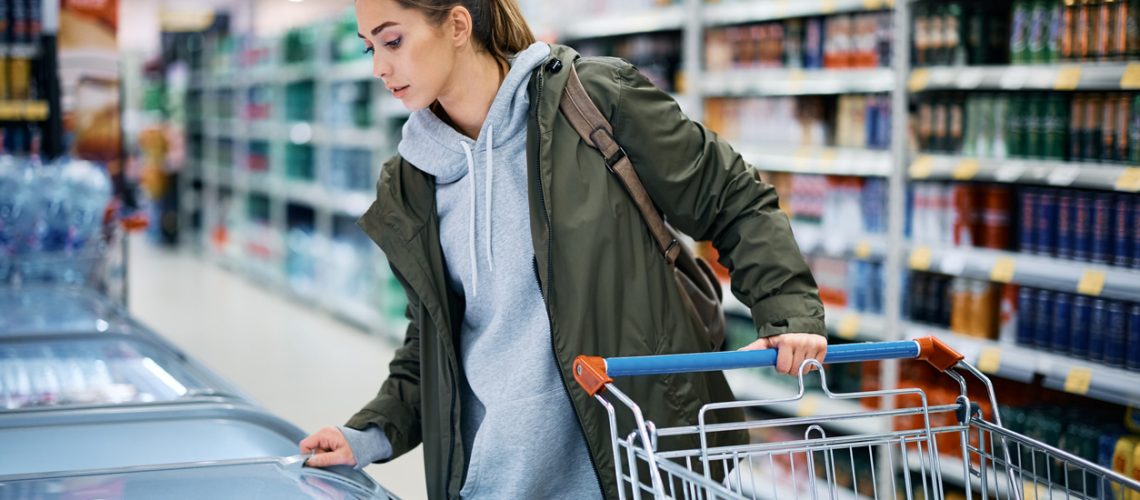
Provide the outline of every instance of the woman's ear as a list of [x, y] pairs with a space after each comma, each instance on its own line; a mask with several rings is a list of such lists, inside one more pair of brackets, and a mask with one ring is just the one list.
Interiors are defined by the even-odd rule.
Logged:
[[467, 8], [461, 5], [457, 5], [451, 10], [445, 23], [447, 36], [450, 38], [454, 46], [458, 48], [467, 45], [474, 34], [473, 31], [473, 20], [471, 15]]

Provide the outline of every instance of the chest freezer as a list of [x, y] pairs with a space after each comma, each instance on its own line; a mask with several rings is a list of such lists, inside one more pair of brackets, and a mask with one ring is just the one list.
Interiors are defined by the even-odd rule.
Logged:
[[57, 335], [5, 339], [0, 336], [0, 414], [11, 412], [110, 405], [130, 405], [200, 401], [243, 401], [242, 397], [228, 384], [179, 354], [169, 351], [163, 346], [147, 339], [126, 335], [89, 334]]
[[322, 470], [302, 467], [295, 457], [287, 459], [268, 459], [142, 467], [52, 474], [0, 477], [0, 498], [59, 499], [86, 498], [115, 499], [231, 499], [270, 500], [335, 499], [381, 499], [396, 498], [365, 474], [349, 469]]
[[204, 403], [173, 405], [101, 407], [62, 411], [10, 412], [0, 414], [0, 437], [5, 453], [0, 453], [0, 475], [27, 474], [211, 461], [235, 460], [296, 455], [304, 432], [284, 420], [244, 403]]
[[158, 337], [131, 319], [123, 309], [101, 294], [87, 288], [45, 284], [16, 287], [0, 287], [0, 337], [42, 334], [108, 332], [131, 333]]

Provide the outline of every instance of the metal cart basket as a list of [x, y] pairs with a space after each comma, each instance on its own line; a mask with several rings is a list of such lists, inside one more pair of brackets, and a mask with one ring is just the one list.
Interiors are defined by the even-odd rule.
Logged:
[[[944, 474], [966, 479], [965, 498], [1052, 499], [1140, 499], [1140, 483], [1079, 457], [1003, 428], [991, 381], [956, 352], [934, 337], [905, 341], [830, 346], [825, 361], [830, 364], [899, 359], [924, 359], [959, 385], [962, 391], [954, 404], [932, 405], [920, 388], [838, 393], [830, 391], [820, 362], [806, 359], [799, 370], [799, 393], [789, 398], [707, 404], [700, 409], [695, 425], [658, 429], [614, 383], [614, 377], [653, 375], [775, 366], [776, 350], [767, 350], [614, 358], [580, 356], [573, 366], [578, 383], [607, 409], [610, 424], [614, 465], [621, 498], [760, 498], [917, 498], [935, 500], [944, 499]], [[731, 409], [762, 408], [805, 399], [804, 375], [818, 367], [824, 396], [831, 399], [893, 401], [874, 410], [710, 424], [709, 413]], [[710, 447], [710, 434], [746, 431], [754, 435], [777, 429], [796, 429], [778, 441], [762, 440], [738, 446]], [[841, 436], [828, 436], [824, 423], [878, 420], [874, 431]], [[983, 386], [989, 401], [973, 402], [968, 398], [967, 382]], [[669, 446], [669, 441], [700, 442], [698, 448]], [[840, 477], [850, 481], [855, 491], [839, 486]], [[856, 465], [861, 461], [871, 464], [861, 472]], [[631, 423], [619, 429], [620, 421]]]

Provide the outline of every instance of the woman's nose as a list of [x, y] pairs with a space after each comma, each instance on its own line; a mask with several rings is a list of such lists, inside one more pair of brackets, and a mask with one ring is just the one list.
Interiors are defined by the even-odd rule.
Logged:
[[384, 80], [391, 75], [391, 65], [385, 62], [380, 58], [380, 54], [375, 54], [373, 58], [373, 73], [374, 77]]

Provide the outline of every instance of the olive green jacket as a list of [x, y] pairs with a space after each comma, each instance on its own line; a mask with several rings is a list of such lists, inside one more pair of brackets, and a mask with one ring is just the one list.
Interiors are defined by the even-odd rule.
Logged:
[[[824, 315], [816, 284], [796, 244], [773, 187], [755, 180], [754, 172], [730, 146], [700, 124], [689, 120], [671, 97], [656, 88], [631, 65], [615, 58], [582, 58], [571, 48], [554, 45], [549, 60], [535, 70], [528, 87], [531, 105], [527, 139], [530, 227], [536, 257], [534, 266], [551, 322], [551, 355], [556, 357], [603, 488], [609, 498], [617, 496], [608, 417], [602, 405], [584, 392], [573, 379], [570, 368], [576, 355], [621, 356], [709, 351], [711, 346], [683, 301], [673, 275], [627, 193], [607, 169], [599, 152], [583, 142], [559, 110], [559, 100], [572, 63], [599, 109], [606, 114], [646, 188], [671, 225], [698, 240], [710, 240], [731, 273], [733, 294], [750, 307], [760, 338], [789, 332], [825, 334]], [[385, 164], [377, 189], [377, 199], [357, 222], [382, 250], [408, 295], [410, 325], [378, 395], [346, 423], [352, 428], [380, 427], [391, 442], [395, 458], [422, 443], [430, 497], [457, 498], [466, 472], [460, 434], [460, 385], [463, 377], [456, 348], [465, 308], [463, 298], [448, 288], [440, 239], [434, 179], [397, 156]], [[633, 378], [616, 382], [660, 428], [695, 423], [700, 406], [734, 397], [721, 372]], [[743, 433], [722, 433], [713, 437], [711, 445], [735, 445], [748, 439]], [[699, 442], [688, 438], [658, 444], [662, 449], [699, 448]], [[623, 438], [633, 429], [631, 416], [619, 406], [618, 420]], [[739, 412], [719, 412], [711, 420], [739, 420]], [[503, 370], [510, 370], [509, 360], [503, 360]]]

